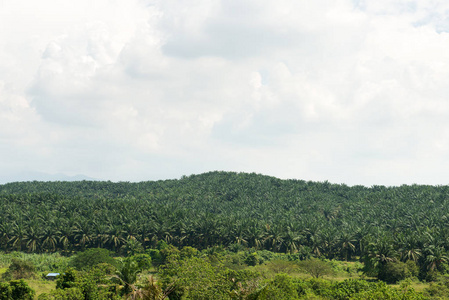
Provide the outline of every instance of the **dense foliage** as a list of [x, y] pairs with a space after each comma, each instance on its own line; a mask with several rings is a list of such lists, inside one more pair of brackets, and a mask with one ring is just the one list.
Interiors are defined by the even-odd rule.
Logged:
[[302, 257], [311, 256], [349, 260], [357, 256], [364, 260], [367, 274], [383, 276], [391, 270], [397, 271], [397, 279], [415, 271], [413, 265], [402, 265], [397, 263], [410, 261], [418, 265], [420, 277], [431, 280], [435, 272], [446, 273], [449, 245], [449, 186], [424, 186], [418, 185], [394, 187], [375, 186], [371, 187], [339, 185], [326, 182], [314, 182], [298, 180], [285, 180], [254, 174], [223, 172], [213, 172], [174, 180], [135, 183], [89, 182], [29, 182], [0, 185], [0, 249], [5, 251], [56, 252], [70, 253], [93, 247], [102, 247], [121, 254], [133, 254], [155, 246], [160, 240], [177, 247], [190, 246], [201, 249], [219, 245], [238, 250], [243, 247], [295, 254]]
[[[313, 259], [299, 260], [294, 254], [274, 253], [265, 250], [255, 251], [249, 248], [244, 251], [233, 252], [220, 247], [216, 247], [200, 251], [191, 247], [179, 248], [159, 242], [157, 249], [148, 249], [143, 253], [122, 257], [116, 257], [108, 263], [110, 256], [101, 249], [90, 249], [70, 257], [61, 258], [69, 261], [70, 267], [54, 270], [50, 260], [45, 269], [60, 272], [55, 283], [41, 278], [38, 285], [35, 279], [31, 280], [33, 286], [50, 285], [52, 289], [36, 290], [39, 300], [79, 300], [94, 299], [98, 300], [141, 299], [224, 299], [234, 300], [241, 299], [253, 300], [270, 299], [429, 299], [447, 299], [449, 287], [449, 277], [442, 276], [436, 283], [428, 284], [419, 293], [415, 291], [412, 284], [416, 285], [416, 278], [402, 281], [399, 287], [388, 286], [383, 281], [362, 280], [360, 271], [361, 263]], [[32, 299], [35, 292], [21, 279], [0, 282], [0, 300]], [[23, 255], [25, 264], [13, 260], [8, 269], [16, 270], [18, 265], [33, 265], [34, 255]], [[95, 252], [101, 258], [90, 264], [88, 268], [78, 263], [93, 257]], [[151, 256], [163, 258], [155, 266]], [[247, 257], [257, 257], [256, 265], [252, 266], [252, 261]], [[0, 254], [1, 258], [12, 254]], [[42, 265], [42, 260], [36, 260]], [[37, 277], [36, 273], [30, 277]]]

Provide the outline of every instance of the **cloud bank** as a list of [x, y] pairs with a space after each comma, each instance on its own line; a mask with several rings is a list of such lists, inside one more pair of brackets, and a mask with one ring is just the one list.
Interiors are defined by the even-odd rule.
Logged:
[[2, 175], [32, 172], [79, 174], [106, 180], [138, 181], [171, 178], [213, 170], [256, 172], [279, 177], [362, 185], [446, 184], [449, 180], [445, 167], [449, 161], [449, 51], [449, 4], [443, 1], [333, 1], [201, 0], [186, 3], [172, 0], [146, 1], [81, 0], [68, 6], [55, 0], [44, 0], [37, 3], [21, 0], [3, 0], [0, 5], [0, 169]]

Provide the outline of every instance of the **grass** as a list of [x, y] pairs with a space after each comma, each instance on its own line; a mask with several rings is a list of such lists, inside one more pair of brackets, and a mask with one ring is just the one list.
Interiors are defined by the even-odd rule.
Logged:
[[[414, 289], [414, 290], [418, 292], [422, 292], [431, 285], [427, 282], [421, 282], [417, 280], [412, 280], [414, 281], [411, 281], [410, 287]], [[391, 286], [396, 288], [400, 288], [401, 284], [399, 283], [397, 284], [391, 284]]]
[[44, 293], [48, 293], [52, 290], [56, 289], [56, 282], [43, 279], [26, 279], [26, 281], [31, 288], [36, 291], [36, 299], [40, 294]]
[[58, 253], [52, 253], [38, 254], [32, 253], [14, 252], [9, 253], [0, 253], [0, 268], [7, 268], [11, 263], [13, 258], [19, 259], [25, 261], [31, 261], [35, 267], [37, 272], [47, 272], [45, 271], [54, 272], [61, 272], [65, 270], [69, 264], [70, 258], [62, 256]]

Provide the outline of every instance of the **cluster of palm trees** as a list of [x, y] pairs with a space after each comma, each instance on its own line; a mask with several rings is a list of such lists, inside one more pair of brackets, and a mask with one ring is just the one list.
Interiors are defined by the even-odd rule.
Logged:
[[68, 253], [92, 247], [104, 247], [118, 252], [132, 249], [153, 247], [161, 240], [179, 247], [192, 246], [201, 249], [220, 245], [225, 246], [241, 245], [245, 247], [288, 253], [307, 252], [316, 256], [349, 260], [355, 257], [365, 257], [382, 262], [390, 260], [414, 261], [427, 269], [435, 269], [447, 260], [446, 253], [449, 248], [449, 188], [445, 186], [410, 186], [390, 187], [376, 186], [372, 187], [337, 185], [326, 182], [309, 182], [298, 180], [285, 180], [254, 174], [223, 172], [213, 172], [174, 180], [136, 183], [88, 182], [34, 182], [0, 185], [0, 249], [4, 251], [50, 252], [59, 251]]

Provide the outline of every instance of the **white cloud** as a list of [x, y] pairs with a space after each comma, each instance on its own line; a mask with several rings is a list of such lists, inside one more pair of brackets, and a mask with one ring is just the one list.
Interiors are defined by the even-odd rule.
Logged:
[[0, 154], [10, 159], [0, 164], [4, 172], [30, 170], [51, 173], [84, 174], [91, 177], [118, 180], [146, 180], [172, 177], [218, 169], [264, 173], [276, 176], [361, 184], [443, 183], [447, 181], [442, 168], [447, 160], [447, 133], [449, 105], [446, 100], [449, 71], [447, 4], [442, 1], [292, 1], [205, 1], [183, 2], [168, 0], [123, 2], [106, 0], [73, 2], [70, 7], [54, 0], [36, 2], [3, 0], [0, 10], [0, 137], [3, 141]]

